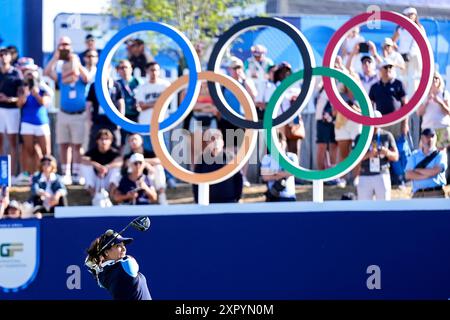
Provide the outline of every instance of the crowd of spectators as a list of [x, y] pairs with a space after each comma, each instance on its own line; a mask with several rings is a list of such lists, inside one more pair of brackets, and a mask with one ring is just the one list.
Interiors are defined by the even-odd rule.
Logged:
[[[94, 84], [99, 52], [92, 34], [85, 38], [86, 49], [78, 55], [74, 52], [71, 38], [61, 37], [55, 51], [43, 70], [30, 57], [20, 57], [14, 48], [0, 48], [0, 149], [11, 155], [11, 169], [13, 185], [22, 184], [32, 187], [29, 204], [35, 214], [52, 214], [56, 206], [68, 205], [66, 185], [83, 184], [93, 200], [99, 192], [118, 204], [167, 204], [166, 188], [176, 186], [175, 180], [162, 166], [155, 154], [149, 136], [128, 132], [110, 120], [97, 99]], [[441, 75], [436, 71], [427, 99], [418, 109], [417, 113], [421, 118], [421, 138], [419, 150], [413, 150], [407, 119], [388, 127], [376, 128], [369, 150], [357, 167], [343, 177], [326, 183], [343, 187], [350, 183], [356, 187], [358, 199], [390, 199], [392, 186], [403, 188], [408, 180], [412, 181], [413, 197], [445, 195], [442, 188], [446, 183], [447, 153], [450, 143], [450, 96]], [[386, 115], [405, 105], [417, 87], [422, 67], [416, 41], [400, 26], [391, 37], [383, 40], [380, 54], [374, 42], [362, 38], [357, 27], [349, 32], [336, 59], [334, 67], [346, 73], [361, 85], [372, 102], [376, 116]], [[109, 95], [118, 112], [130, 120], [143, 124], [149, 124], [155, 102], [171, 82], [161, 73], [161, 67], [147, 51], [145, 42], [138, 38], [125, 41], [128, 56], [106, 70]], [[362, 126], [347, 119], [332, 107], [320, 82], [314, 93], [317, 140], [316, 168], [322, 170], [332, 167], [347, 157], [358, 140]], [[258, 43], [251, 48], [251, 56], [245, 61], [229, 56], [225, 71], [244, 88], [255, 103], [259, 120], [263, 118], [266, 105], [277, 86], [294, 72], [288, 62], [274, 63], [270, 58], [266, 47]], [[207, 152], [219, 158], [235, 153], [240, 143], [233, 143], [231, 149], [224, 141], [227, 129], [239, 129], [218, 111], [208, 91], [206, 83], [202, 83], [198, 99], [184, 126], [194, 140], [198, 137], [202, 140], [201, 153]], [[260, 180], [267, 184], [266, 201], [295, 201], [295, 177], [280, 168], [277, 161], [265, 150], [260, 163]], [[242, 170], [234, 176], [210, 188], [210, 202], [237, 202], [241, 199], [243, 187], [250, 185], [246, 163]], [[290, 161], [299, 164], [301, 142], [307, 134], [300, 114], [292, 122], [278, 129], [278, 138]], [[59, 159], [53, 157], [48, 106], [55, 103], [55, 92], [45, 79], [53, 80], [60, 97], [56, 119], [56, 141]], [[281, 99], [278, 114], [287, 111], [300, 93], [301, 87], [298, 82], [286, 90]], [[5, 190], [2, 197], [2, 211], [4, 216], [20, 216], [21, 210]], [[359, 101], [354, 100], [354, 93], [341, 83], [336, 84], [343, 99], [354, 112], [360, 112]], [[244, 115], [241, 106], [229, 89], [222, 88], [224, 97], [236, 114]], [[189, 169], [201, 173], [220, 169], [223, 164], [206, 164], [193, 161]], [[406, 8], [403, 13], [421, 28], [416, 8]], [[198, 43], [195, 47], [203, 62], [204, 58], [204, 46]], [[192, 146], [190, 156], [193, 160], [200, 155]], [[194, 197], [197, 202], [197, 186], [193, 186]], [[4, 136], [8, 143], [8, 149], [4, 148]]]

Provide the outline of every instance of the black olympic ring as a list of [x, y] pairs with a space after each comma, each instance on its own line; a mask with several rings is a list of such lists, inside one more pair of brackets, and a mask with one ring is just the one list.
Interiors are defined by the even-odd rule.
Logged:
[[[274, 27], [287, 34], [293, 40], [300, 52], [304, 66], [304, 77], [299, 95], [288, 110], [273, 120], [274, 127], [289, 123], [301, 110], [304, 102], [309, 100], [315, 85], [311, 85], [313, 77], [313, 69], [315, 65], [314, 57], [312, 49], [302, 33], [295, 27], [291, 24], [283, 20], [277, 18], [261, 17], [256, 17], [241, 21], [234, 25], [220, 36], [212, 51], [207, 69], [214, 72], [219, 71], [220, 66], [220, 62], [226, 49], [237, 36], [252, 27], [259, 26], [263, 26]], [[264, 129], [262, 118], [257, 122], [244, 119], [234, 114], [228, 107], [224, 105], [219, 97], [220, 84], [211, 82], [208, 82], [208, 87], [211, 97], [219, 111], [223, 114], [226, 119], [238, 127], [252, 129]]]

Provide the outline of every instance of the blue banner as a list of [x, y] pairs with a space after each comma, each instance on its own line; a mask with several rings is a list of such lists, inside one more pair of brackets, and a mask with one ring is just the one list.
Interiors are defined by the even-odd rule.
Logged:
[[[450, 211], [371, 212], [246, 213], [151, 217], [152, 223], [149, 231], [142, 232], [129, 228], [124, 236], [134, 237], [135, 241], [127, 247], [127, 253], [135, 257], [142, 273], [146, 276], [153, 299], [411, 299], [438, 299], [447, 300], [450, 296]], [[83, 265], [87, 249], [93, 239], [109, 228], [120, 230], [130, 222], [133, 217], [107, 217], [103, 218], [80, 218], [50, 219], [42, 221], [40, 265], [36, 278], [26, 289], [8, 293], [0, 292], [0, 299], [110, 299], [106, 290], [99, 287]]]
[[11, 186], [11, 176], [10, 155], [5, 155], [7, 156], [0, 156], [0, 186]]

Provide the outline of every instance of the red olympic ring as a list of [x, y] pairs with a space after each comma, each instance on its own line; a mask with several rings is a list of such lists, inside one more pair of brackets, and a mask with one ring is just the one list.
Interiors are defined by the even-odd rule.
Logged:
[[[431, 87], [434, 70], [433, 59], [433, 52], [424, 32], [414, 23], [408, 18], [400, 14], [389, 11], [380, 11], [380, 20], [386, 20], [397, 24], [406, 29], [417, 43], [420, 50], [423, 63], [421, 78], [418, 88], [409, 101], [399, 109], [380, 118], [374, 118], [360, 115], [351, 110], [350, 108], [337, 93], [336, 82], [327, 77], [323, 77], [324, 88], [331, 104], [348, 119], [359, 124], [377, 126], [386, 126], [399, 122], [404, 119], [413, 112], [422, 102]], [[339, 49], [347, 32], [353, 28], [374, 19], [371, 12], [359, 14], [348, 21], [335, 32], [326, 48], [323, 60], [323, 66], [332, 68]]]

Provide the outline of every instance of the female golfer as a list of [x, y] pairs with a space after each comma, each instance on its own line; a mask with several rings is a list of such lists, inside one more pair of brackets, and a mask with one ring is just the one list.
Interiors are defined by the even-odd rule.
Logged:
[[107, 230], [104, 234], [94, 240], [87, 251], [88, 255], [86, 259], [85, 263], [98, 282], [99, 286], [108, 290], [112, 296], [114, 300], [151, 300], [150, 293], [147, 284], [145, 276], [139, 272], [139, 266], [134, 258], [126, 254], [126, 245], [134, 240], [131, 238], [125, 238], [118, 234], [112, 230]]

